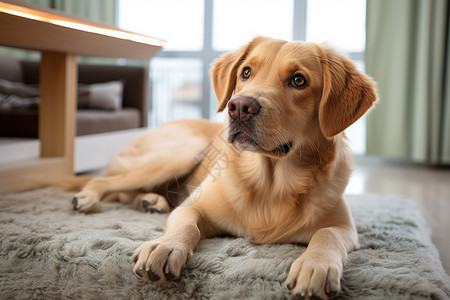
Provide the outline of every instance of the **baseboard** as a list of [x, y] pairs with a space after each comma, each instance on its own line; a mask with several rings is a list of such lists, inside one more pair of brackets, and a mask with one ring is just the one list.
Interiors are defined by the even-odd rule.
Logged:
[[39, 154], [40, 144], [39, 140], [35, 139], [19, 138], [4, 138], [3, 136], [0, 140], [0, 165], [23, 161], [33, 159], [39, 158]]
[[95, 134], [77, 137], [75, 144], [75, 165], [74, 169], [76, 173], [83, 172], [95, 169], [103, 168], [113, 156], [117, 154], [130, 142], [145, 132], [148, 128], [139, 128], [137, 129], [119, 131], [108, 133]]

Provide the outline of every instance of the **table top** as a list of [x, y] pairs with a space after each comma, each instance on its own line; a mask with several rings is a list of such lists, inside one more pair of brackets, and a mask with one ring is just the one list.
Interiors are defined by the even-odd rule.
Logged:
[[68, 53], [79, 55], [148, 60], [163, 48], [164, 41], [150, 37], [125, 31], [53, 10], [12, 0], [0, 1], [0, 45], [42, 51], [52, 51]]

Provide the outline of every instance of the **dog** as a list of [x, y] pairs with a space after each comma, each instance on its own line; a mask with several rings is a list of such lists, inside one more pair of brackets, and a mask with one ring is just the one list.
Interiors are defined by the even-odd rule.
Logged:
[[256, 243], [298, 243], [309, 244], [304, 253], [293, 262], [285, 283], [294, 295], [327, 299], [340, 293], [340, 281], [348, 252], [359, 248], [358, 237], [353, 220], [343, 196], [352, 168], [352, 156], [347, 146], [344, 130], [369, 110], [377, 101], [376, 87], [372, 79], [359, 71], [351, 61], [328, 47], [310, 43], [285, 41], [258, 36], [240, 49], [224, 55], [212, 64], [211, 75], [214, 90], [219, 101], [218, 112], [227, 110], [224, 124], [218, 124], [203, 120], [185, 120], [168, 123], [155, 128], [133, 142], [110, 163], [103, 177], [89, 180], [73, 200], [74, 208], [82, 212], [88, 212], [98, 209], [101, 198], [133, 202], [142, 211], [161, 212], [172, 211], [168, 218], [165, 234], [161, 238], [143, 243], [136, 251], [132, 259], [134, 273], [144, 280], [159, 283], [176, 280], [201, 239], [222, 235], [247, 237]]

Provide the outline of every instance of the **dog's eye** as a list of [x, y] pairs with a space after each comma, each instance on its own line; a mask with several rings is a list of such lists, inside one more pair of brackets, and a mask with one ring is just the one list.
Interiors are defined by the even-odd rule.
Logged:
[[307, 86], [307, 82], [303, 75], [297, 74], [293, 76], [290, 82], [291, 85], [295, 87], [302, 88], [306, 87]]
[[245, 67], [243, 70], [241, 77], [243, 81], [244, 80], [245, 80], [249, 78], [251, 74], [251, 70], [250, 67]]

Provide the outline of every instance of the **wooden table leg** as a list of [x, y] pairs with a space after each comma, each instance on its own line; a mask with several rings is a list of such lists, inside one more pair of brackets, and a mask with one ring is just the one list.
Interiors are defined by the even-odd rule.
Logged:
[[41, 179], [54, 178], [63, 175], [72, 175], [74, 168], [74, 143], [76, 128], [76, 104], [77, 72], [76, 55], [57, 52], [43, 52], [40, 67], [41, 72], [40, 76], [41, 98], [39, 113], [39, 136], [41, 144], [41, 158], [4, 164], [0, 166], [0, 192], [12, 192], [35, 188], [42, 186]]
[[41, 157], [62, 157], [64, 161], [61, 172], [66, 175], [73, 174], [74, 162], [74, 141], [76, 129], [76, 107], [77, 69], [76, 56], [71, 54], [55, 52], [42, 52], [40, 69], [41, 71], [40, 76], [41, 98], [39, 120], [39, 136], [41, 143]]

